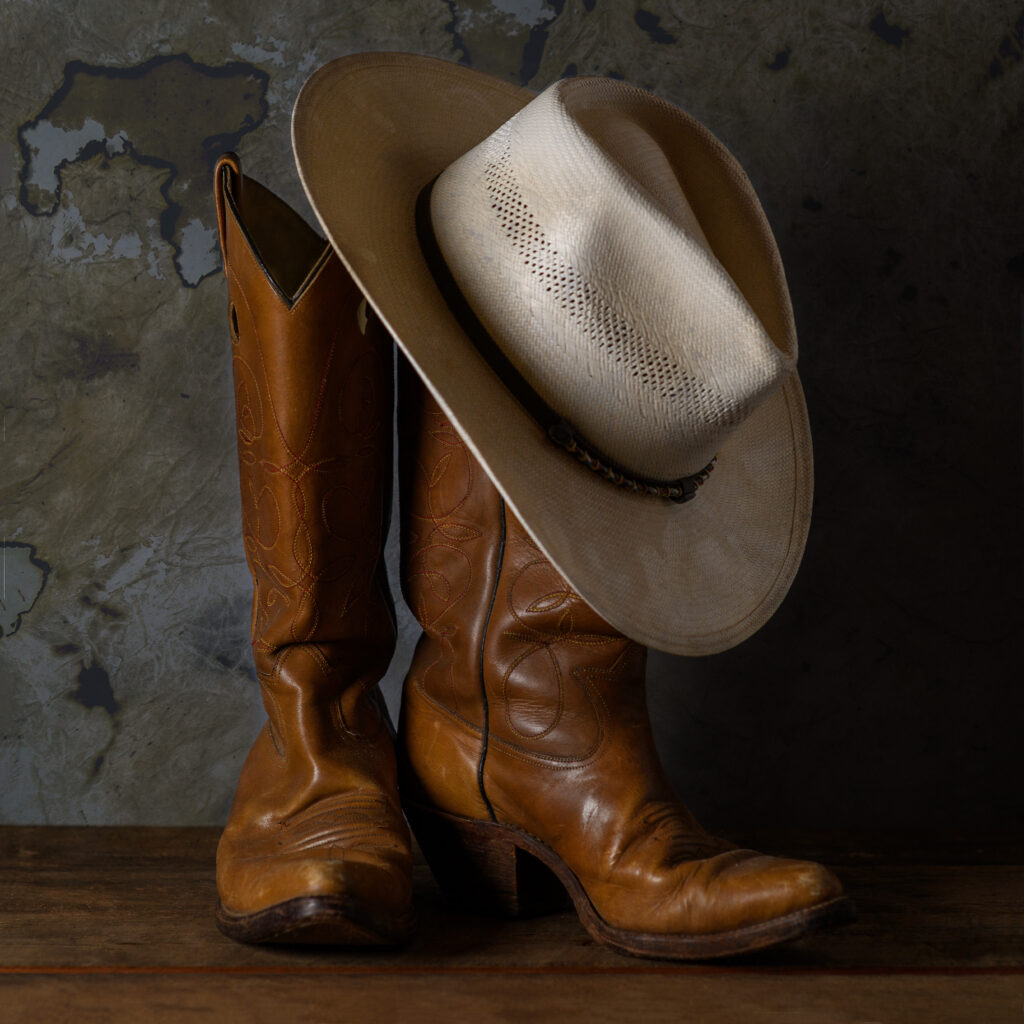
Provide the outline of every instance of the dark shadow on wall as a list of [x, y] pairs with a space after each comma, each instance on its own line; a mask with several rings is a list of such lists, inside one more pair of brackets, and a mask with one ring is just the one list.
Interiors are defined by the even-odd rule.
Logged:
[[[1024, 825], [1019, 779], [1024, 702], [1020, 680], [1024, 649], [1021, 356], [1024, 247], [1020, 202], [1024, 155], [1024, 104], [993, 92], [1024, 84], [1020, 68], [1011, 61], [1007, 75], [993, 77], [986, 67], [964, 68], [961, 86], [994, 122], [991, 152], [978, 152], [952, 119], [940, 132], [920, 132], [924, 111], [861, 87], [858, 96], [820, 90], [800, 113], [813, 146], [806, 153], [804, 201], [784, 209], [779, 198], [796, 193], [779, 181], [757, 182], [783, 251], [801, 340], [800, 366], [814, 435], [816, 475], [814, 519], [802, 569], [779, 614], [760, 634], [725, 655], [690, 661], [651, 654], [652, 702], [658, 736], [678, 787], [703, 817], [727, 829], [783, 827], [1020, 831]], [[896, 46], [891, 25], [877, 45]]]

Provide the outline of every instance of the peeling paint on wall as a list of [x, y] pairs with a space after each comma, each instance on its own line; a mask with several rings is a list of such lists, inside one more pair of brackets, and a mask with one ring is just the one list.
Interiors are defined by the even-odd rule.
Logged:
[[211, 68], [184, 54], [157, 57], [134, 67], [114, 68], [71, 61], [66, 65], [62, 84], [35, 118], [17, 129], [22, 153], [20, 203], [32, 216], [55, 217], [53, 258], [59, 261], [111, 257], [139, 259], [144, 245], [136, 232], [116, 239], [90, 228], [77, 208], [60, 203], [67, 168], [98, 159], [101, 171], [119, 156], [167, 172], [160, 187], [164, 207], [159, 220], [160, 237], [171, 246], [181, 283], [192, 288], [219, 268], [215, 227], [210, 221], [208, 183], [214, 161], [221, 152], [233, 147], [266, 118], [269, 75], [251, 63], [236, 62]]
[[0, 638], [16, 633], [22, 623], [22, 618], [32, 610], [45, 586], [52, 567], [37, 555], [36, 548], [30, 544], [13, 541], [2, 541], [0, 545], [0, 558], [2, 562], [0, 569]]

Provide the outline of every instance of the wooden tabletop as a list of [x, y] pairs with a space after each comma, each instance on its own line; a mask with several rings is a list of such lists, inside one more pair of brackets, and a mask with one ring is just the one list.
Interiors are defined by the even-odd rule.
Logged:
[[387, 1020], [656, 1020], [841, 1022], [845, 1021], [1024, 1022], [1024, 845], [1019, 838], [825, 837], [758, 837], [762, 849], [822, 859], [836, 870], [859, 906], [855, 924], [758, 954], [700, 965], [625, 958], [593, 943], [571, 912], [530, 920], [498, 920], [456, 912], [447, 906], [421, 861], [415, 870], [419, 934], [407, 948], [384, 951], [244, 946], [222, 937], [213, 923], [216, 829], [9, 827], [0, 829], [0, 1021], [237, 1019], [254, 1021]]

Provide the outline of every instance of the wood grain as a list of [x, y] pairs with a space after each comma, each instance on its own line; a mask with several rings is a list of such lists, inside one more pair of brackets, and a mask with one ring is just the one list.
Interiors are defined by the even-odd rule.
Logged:
[[[249, 947], [227, 940], [213, 925], [215, 829], [0, 828], [0, 1017], [3, 1021], [144, 1019], [158, 1021], [217, 1015], [221, 1020], [336, 1020], [339, 1000], [345, 1000], [346, 1020], [390, 1015], [394, 1020], [499, 1019], [502, 1006], [517, 1019], [571, 1017], [585, 1005], [589, 1021], [625, 1020], [642, 1007], [645, 1020], [679, 1019], [680, 1006], [688, 1007], [689, 1019], [829, 1021], [1024, 1021], [1024, 875], [1019, 844], [990, 841], [980, 864], [965, 863], [963, 845], [944, 852], [933, 843], [917, 865], [906, 848], [865, 850], [864, 844], [817, 838], [810, 845], [837, 869], [858, 905], [860, 918], [850, 926], [769, 951], [710, 964], [682, 964], [618, 956], [592, 942], [571, 912], [517, 922], [476, 916], [448, 908], [422, 862], [416, 868], [417, 937], [404, 950], [376, 951]], [[782, 846], [795, 854], [808, 852], [791, 839]]]
[[825, 975], [792, 977], [767, 975], [619, 976], [588, 975], [523, 977], [497, 974], [454, 978], [427, 974], [395, 977], [192, 977], [134, 976], [125, 978], [60, 976], [0, 978], [0, 1004], [6, 1024], [106, 1024], [111, 1021], [173, 1022], [214, 1019], [220, 1024], [237, 1021], [258, 1024], [317, 1024], [329, 1021], [384, 1021], [415, 1024], [440, 1021], [586, 1021], [590, 1024], [619, 1024], [626, 1021], [767, 1024], [870, 1024], [947, 1024], [1020, 1022], [1024, 990], [1024, 977], [837, 976]]

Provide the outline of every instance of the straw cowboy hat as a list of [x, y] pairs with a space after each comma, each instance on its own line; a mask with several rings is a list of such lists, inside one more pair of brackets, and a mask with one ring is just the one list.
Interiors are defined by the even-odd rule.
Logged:
[[410, 54], [370, 53], [341, 58], [319, 69], [302, 88], [293, 116], [293, 145], [301, 179], [320, 223], [366, 297], [535, 541], [576, 592], [615, 628], [650, 647], [697, 656], [731, 648], [763, 625], [784, 598], [802, 557], [812, 506], [812, 456], [806, 409], [795, 366], [798, 345], [779, 252], [752, 187], [734, 158], [708, 130], [674, 106], [622, 81], [594, 78], [562, 79], [539, 95], [453, 63]]

